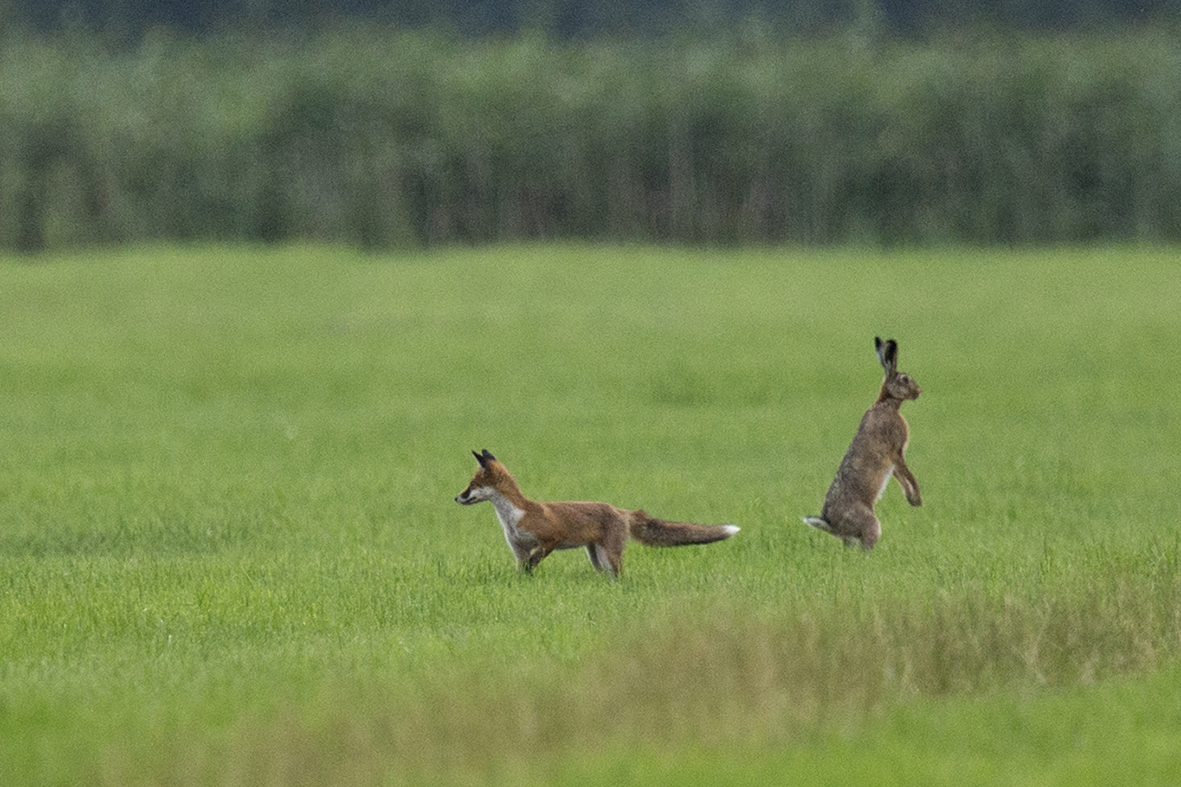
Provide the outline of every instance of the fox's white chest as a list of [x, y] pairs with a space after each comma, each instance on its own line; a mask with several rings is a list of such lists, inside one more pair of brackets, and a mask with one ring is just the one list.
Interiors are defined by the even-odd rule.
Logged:
[[520, 530], [518, 526], [525, 513], [523, 509], [519, 508], [501, 494], [495, 493], [491, 498], [498, 520], [501, 525], [508, 543], [512, 547], [531, 537]]

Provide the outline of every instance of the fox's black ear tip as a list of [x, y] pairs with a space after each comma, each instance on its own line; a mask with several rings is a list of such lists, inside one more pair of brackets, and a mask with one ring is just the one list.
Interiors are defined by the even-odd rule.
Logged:
[[482, 465], [489, 461], [495, 461], [495, 458], [485, 447], [480, 454], [475, 451], [471, 451], [477, 460]]

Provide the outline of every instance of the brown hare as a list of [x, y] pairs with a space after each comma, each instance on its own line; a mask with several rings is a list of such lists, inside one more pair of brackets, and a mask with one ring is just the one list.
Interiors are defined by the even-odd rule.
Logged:
[[877, 399], [864, 415], [854, 438], [825, 497], [820, 517], [804, 517], [804, 523], [842, 539], [847, 547], [859, 543], [864, 550], [871, 550], [881, 535], [881, 525], [874, 512], [874, 504], [884, 491], [891, 475], [897, 478], [911, 506], [920, 506], [922, 502], [918, 483], [903, 457], [909, 440], [909, 426], [899, 411], [903, 401], [917, 399], [921, 392], [919, 385], [907, 374], [897, 371], [897, 343], [893, 340], [883, 341], [875, 336], [875, 348], [886, 374]]

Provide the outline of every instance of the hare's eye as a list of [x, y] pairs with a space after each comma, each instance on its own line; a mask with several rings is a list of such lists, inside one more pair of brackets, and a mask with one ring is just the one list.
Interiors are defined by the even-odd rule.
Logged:
[[904, 383], [910, 383], [910, 378], [906, 375], [904, 374], [900, 376], [900, 381]]

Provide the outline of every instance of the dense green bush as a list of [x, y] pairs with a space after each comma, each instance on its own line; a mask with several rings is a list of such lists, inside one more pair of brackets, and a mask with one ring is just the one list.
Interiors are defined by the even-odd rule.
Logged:
[[88, 38], [9, 38], [0, 44], [0, 247], [33, 250], [72, 244], [159, 239], [319, 239], [373, 246], [560, 237], [722, 242], [1021, 243], [1181, 239], [1181, 41], [1165, 32], [1142, 30], [1116, 36], [968, 37], [921, 43], [885, 42], [854, 36], [787, 42], [752, 33], [719, 36], [716, 40], [558, 43], [537, 36], [473, 42], [370, 27], [326, 32], [302, 39], [150, 36], [133, 49], [109, 49]]

